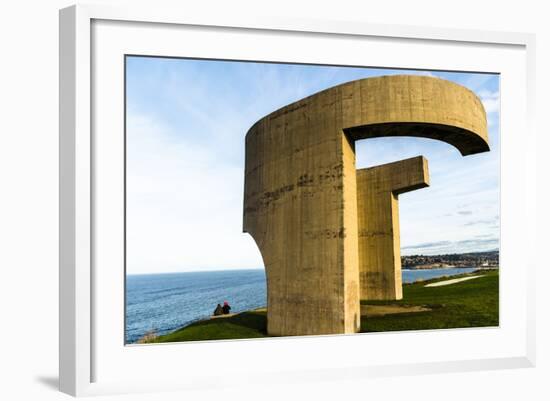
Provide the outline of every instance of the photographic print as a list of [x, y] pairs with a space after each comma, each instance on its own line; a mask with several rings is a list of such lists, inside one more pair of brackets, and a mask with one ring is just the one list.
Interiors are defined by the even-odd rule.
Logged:
[[125, 344], [134, 344], [263, 338], [499, 326], [500, 155], [499, 151], [500, 83], [498, 74], [158, 57], [126, 56], [125, 61], [125, 275]]

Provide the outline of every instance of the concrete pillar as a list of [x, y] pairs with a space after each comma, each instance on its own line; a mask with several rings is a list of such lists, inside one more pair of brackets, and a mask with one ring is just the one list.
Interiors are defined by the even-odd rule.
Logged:
[[488, 151], [486, 116], [480, 100], [469, 90], [459, 85], [438, 78], [402, 75], [362, 79], [330, 88], [286, 106], [262, 118], [250, 128], [246, 136], [244, 212], [243, 230], [251, 234], [260, 249], [266, 270], [268, 299], [268, 334], [273, 335], [301, 335], [351, 333], [360, 330], [359, 285], [359, 265], [355, 149], [355, 140], [381, 136], [417, 136], [441, 140], [455, 146], [464, 155]]
[[423, 188], [429, 185], [428, 162], [423, 156], [408, 159], [364, 169], [357, 170], [358, 235], [359, 249], [360, 299], [368, 300], [397, 300], [402, 299], [402, 289], [398, 195], [405, 192]]

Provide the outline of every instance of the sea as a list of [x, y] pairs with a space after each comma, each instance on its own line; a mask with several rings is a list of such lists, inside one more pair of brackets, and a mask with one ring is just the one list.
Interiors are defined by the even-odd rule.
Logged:
[[[210, 316], [218, 303], [229, 302], [232, 313], [263, 307], [267, 305], [265, 270], [261, 269], [252, 270], [236, 270], [134, 275], [127, 275], [126, 282], [126, 344], [134, 343], [147, 333], [153, 331], [158, 335], [165, 334]], [[402, 270], [402, 278], [404, 283], [472, 272], [477, 268], [442, 268], [425, 270]]]

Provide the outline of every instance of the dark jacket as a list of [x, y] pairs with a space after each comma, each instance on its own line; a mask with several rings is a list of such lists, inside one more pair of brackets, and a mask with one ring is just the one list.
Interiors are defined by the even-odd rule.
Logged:
[[224, 311], [221, 305], [219, 304], [218, 304], [213, 313], [214, 316], [218, 316], [224, 314]]

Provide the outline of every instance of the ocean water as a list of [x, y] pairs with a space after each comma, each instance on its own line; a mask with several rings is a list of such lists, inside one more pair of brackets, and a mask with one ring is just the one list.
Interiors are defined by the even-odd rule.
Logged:
[[[126, 343], [134, 343], [147, 332], [153, 330], [158, 334], [165, 334], [186, 325], [209, 317], [218, 303], [228, 301], [232, 308], [231, 312], [239, 312], [261, 307], [267, 304], [266, 293], [265, 270], [243, 270], [134, 275], [128, 275], [126, 279]], [[428, 270], [403, 270], [403, 282], [408, 283], [416, 281], [471, 272], [476, 268], [444, 268]]]
[[437, 268], [439, 269], [434, 269], [402, 270], [402, 279], [403, 283], [410, 283], [421, 280], [427, 280], [440, 277], [447, 276], [451, 276], [461, 274], [470, 273], [478, 269], [476, 268]]
[[217, 304], [228, 300], [231, 307], [231, 312], [238, 312], [266, 306], [266, 291], [265, 270], [256, 270], [244, 270], [137, 275], [127, 275], [126, 282], [126, 343], [134, 343], [148, 331], [153, 330], [158, 334], [165, 334], [193, 322], [207, 318], [212, 314]]

